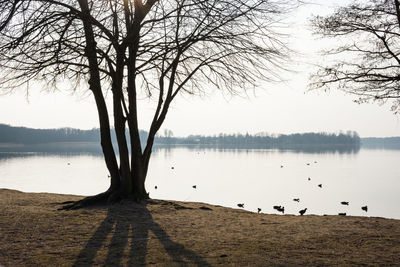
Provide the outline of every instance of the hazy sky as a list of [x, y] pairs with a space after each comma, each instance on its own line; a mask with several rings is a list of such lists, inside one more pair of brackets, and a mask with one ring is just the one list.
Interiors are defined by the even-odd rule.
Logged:
[[[326, 14], [335, 6], [349, 2], [344, 0], [317, 0], [315, 5], [302, 6], [293, 16], [293, 23], [290, 28], [294, 35], [290, 40], [294, 48], [302, 54], [293, 58], [293, 62], [290, 66], [295, 72], [287, 76], [288, 82], [269, 84], [261, 84], [255, 91], [248, 92], [247, 97], [233, 97], [219, 92], [215, 92], [201, 98], [188, 96], [180, 97], [172, 106], [163, 127], [172, 130], [176, 136], [183, 136], [196, 133], [210, 135], [222, 132], [228, 133], [247, 132], [254, 134], [259, 132], [280, 133], [309, 132], [334, 132], [352, 130], [357, 131], [362, 137], [375, 136], [379, 137], [392, 136], [400, 136], [400, 117], [393, 114], [390, 110], [390, 104], [380, 106], [375, 103], [359, 105], [353, 102], [355, 97], [336, 90], [328, 92], [319, 91], [307, 92], [308, 77], [313, 70], [312, 65], [323, 60], [317, 54], [327, 42], [316, 40], [311, 34], [307, 26], [307, 19], [312, 14]], [[0, 123], [38, 128], [46, 128], [69, 127], [88, 129], [98, 126], [97, 112], [91, 93], [79, 93], [74, 95], [68, 92], [45, 93], [31, 85], [28, 98], [23, 88], [14, 94], [0, 96]], [[152, 115], [151, 101], [143, 100], [141, 111], [141, 128], [145, 130]]]

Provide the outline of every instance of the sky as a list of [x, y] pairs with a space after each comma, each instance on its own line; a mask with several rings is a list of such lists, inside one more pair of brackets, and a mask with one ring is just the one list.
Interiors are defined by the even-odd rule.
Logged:
[[[234, 96], [221, 92], [213, 92], [203, 97], [181, 96], [173, 103], [161, 130], [166, 128], [172, 130], [175, 136], [186, 136], [192, 134], [212, 135], [222, 133], [246, 133], [253, 134], [264, 132], [275, 134], [284, 134], [310, 132], [322, 132], [357, 131], [361, 137], [381, 137], [400, 136], [400, 116], [390, 111], [391, 104], [380, 105], [373, 103], [359, 105], [353, 102], [356, 97], [337, 90], [323, 91], [308, 91], [309, 75], [316, 69], [313, 65], [324, 60], [319, 54], [322, 48], [334, 41], [320, 40], [311, 34], [307, 20], [313, 14], [326, 15], [336, 6], [349, 3], [345, 0], [314, 0], [312, 5], [304, 5], [291, 15], [289, 30], [292, 34], [289, 41], [292, 48], [298, 52], [289, 66], [294, 72], [284, 74], [286, 82], [270, 83], [262, 83], [253, 91], [241, 96]], [[49, 128], [70, 127], [84, 129], [91, 129], [99, 126], [96, 109], [92, 95], [88, 92], [71, 93], [67, 91], [43, 92], [40, 87], [31, 84], [28, 96], [24, 87], [11, 94], [0, 95], [0, 123], [36, 128]], [[141, 103], [140, 114], [140, 128], [147, 130], [153, 111], [153, 104], [151, 100], [143, 99]]]

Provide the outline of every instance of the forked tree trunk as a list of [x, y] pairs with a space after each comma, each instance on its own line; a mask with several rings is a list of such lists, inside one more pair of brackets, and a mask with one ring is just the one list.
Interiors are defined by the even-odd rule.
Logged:
[[[106, 192], [92, 198], [88, 198], [88, 202], [96, 200], [104, 201], [104, 199], [111, 200], [115, 200], [128, 197], [132, 197], [137, 200], [146, 199], [148, 195], [145, 189], [145, 180], [146, 174], [143, 170], [148, 168], [143, 163], [136, 113], [132, 116], [125, 119], [122, 105], [123, 97], [122, 87], [123, 73], [123, 57], [121, 57], [114, 74], [112, 87], [113, 99], [114, 125], [118, 144], [120, 160], [119, 168], [116, 158], [116, 155], [112, 145], [110, 126], [107, 108], [102, 90], [96, 52], [96, 45], [92, 25], [83, 19], [86, 43], [85, 53], [89, 62], [90, 74], [89, 86], [94, 95], [99, 117], [102, 149], [107, 167], [110, 173], [111, 179], [110, 187]], [[126, 120], [128, 122], [131, 140], [131, 165], [129, 161], [129, 154], [128, 145], [125, 134], [125, 130]], [[89, 14], [89, 8], [86, 0], [78, 0], [83, 12]]]
[[[72, 208], [76, 208], [93, 202], [104, 201], [113, 201], [128, 197], [140, 200], [150, 198], [145, 188], [145, 181], [147, 174], [150, 156], [156, 130], [153, 128], [149, 136], [145, 153], [142, 150], [138, 127], [135, 77], [136, 73], [136, 60], [139, 38], [140, 22], [143, 18], [145, 14], [140, 13], [141, 7], [135, 5], [135, 20], [132, 25], [128, 28], [128, 33], [134, 41], [127, 46], [129, 57], [127, 61], [125, 60], [126, 52], [124, 48], [120, 47], [115, 47], [117, 54], [115, 69], [110, 65], [110, 71], [112, 78], [112, 82], [111, 86], [113, 98], [114, 125], [118, 146], [120, 163], [118, 167], [116, 155], [112, 145], [110, 125], [107, 108], [102, 90], [96, 47], [95, 37], [92, 24], [84, 18], [82, 19], [84, 27], [86, 43], [85, 54], [89, 63], [90, 77], [89, 84], [95, 98], [100, 124], [101, 140], [101, 144], [106, 164], [111, 176], [111, 184], [109, 189], [105, 192], [96, 196], [88, 198], [70, 206]], [[128, 74], [128, 95], [129, 107], [124, 103], [123, 83], [124, 69], [126, 63]], [[89, 5], [87, 0], [78, 0], [82, 12], [89, 17], [90, 13]], [[131, 144], [130, 149], [131, 157], [129, 160], [129, 151], [125, 131], [128, 123]], [[127, 15], [127, 25], [131, 24], [130, 17]], [[137, 0], [133, 3], [138, 4]]]

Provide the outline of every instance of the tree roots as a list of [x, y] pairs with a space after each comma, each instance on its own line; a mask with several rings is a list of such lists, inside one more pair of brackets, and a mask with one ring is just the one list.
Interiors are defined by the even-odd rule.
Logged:
[[133, 200], [136, 202], [141, 202], [141, 200], [149, 199], [149, 195], [147, 194], [143, 197], [144, 196], [139, 196], [135, 194], [124, 196], [120, 191], [116, 191], [108, 190], [108, 191], [101, 193], [97, 195], [86, 197], [78, 201], [68, 201], [60, 203], [62, 206], [57, 210], [74, 210], [88, 207], [109, 205], [121, 202], [124, 199], [128, 199]]

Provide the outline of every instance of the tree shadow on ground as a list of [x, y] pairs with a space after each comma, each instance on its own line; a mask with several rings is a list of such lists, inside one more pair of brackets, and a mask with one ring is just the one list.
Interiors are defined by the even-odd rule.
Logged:
[[[182, 245], [171, 240], [170, 236], [154, 221], [151, 214], [148, 210], [146, 204], [132, 204], [135, 208], [126, 210], [119, 205], [111, 206], [108, 210], [107, 216], [97, 229], [86, 245], [80, 252], [73, 266], [87, 266], [93, 265], [97, 253], [103, 246], [108, 246], [107, 257], [104, 266], [118, 266], [127, 264], [129, 266], [142, 266], [146, 265], [146, 261], [147, 243], [149, 239], [149, 231], [153, 232], [156, 237], [170, 257], [167, 261], [172, 261], [180, 265], [187, 265], [185, 264], [204, 266], [211, 266], [200, 256]], [[107, 237], [113, 233], [110, 243], [106, 244]], [[125, 255], [126, 248], [130, 244], [128, 256]], [[129, 262], [122, 262], [126, 256]]]

